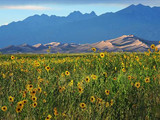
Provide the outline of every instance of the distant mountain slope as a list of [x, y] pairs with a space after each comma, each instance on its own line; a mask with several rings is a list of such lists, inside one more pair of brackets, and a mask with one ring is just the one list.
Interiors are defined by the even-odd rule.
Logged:
[[78, 11], [75, 11], [71, 13], [66, 17], [61, 17], [53, 15], [49, 16], [44, 14], [40, 15], [35, 15], [27, 18], [22, 21], [17, 22], [13, 22], [7, 25], [1, 26], [0, 29], [0, 48], [3, 47], [5, 47], [9, 45], [16, 45], [25, 43], [30, 44], [36, 44], [37, 42], [42, 43], [50, 42], [54, 40], [57, 41], [64, 42], [59, 39], [59, 38], [64, 35], [65, 37], [65, 33], [62, 33], [62, 29], [64, 25], [80, 21], [93, 18], [98, 16], [94, 13], [96, 12], [92, 12], [88, 14], [82, 14], [82, 13]]
[[[0, 48], [0, 52], [5, 53], [47, 53], [48, 48], [50, 47], [50, 52], [53, 53], [58, 53], [56, 52], [65, 53], [82, 53], [91, 52], [91, 48], [95, 47], [97, 50], [102, 51], [104, 51], [115, 52], [120, 51], [137, 52], [138, 51], [142, 52], [147, 51], [151, 44], [147, 41], [133, 35], [124, 35], [122, 36], [114, 39], [103, 41], [102, 41], [90, 44], [83, 44], [67, 43], [53, 42], [45, 44], [41, 44], [41, 43], [33, 45], [33, 46], [26, 44], [19, 45], [17, 46], [12, 46], [14, 45], [1, 49]], [[152, 42], [153, 43], [160, 49], [160, 47], [157, 40]]]
[[8, 25], [0, 27], [0, 48], [5, 47], [9, 45], [16, 45], [25, 43], [33, 45], [33, 44], [42, 43], [42, 44], [51, 42], [53, 41], [63, 43], [77, 43], [75, 44], [94, 43], [103, 40], [115, 38], [124, 34], [133, 34], [147, 40], [156, 41], [160, 41], [160, 34], [159, 36], [160, 30], [160, 7], [153, 7], [145, 6], [140, 4], [138, 5], [132, 5], [124, 9], [114, 13], [106, 13], [102, 15], [98, 16], [93, 12], [89, 14], [83, 14], [78, 11], [72, 13], [66, 17], [50, 16], [44, 15], [44, 14], [40, 16], [36, 15], [29, 17], [22, 21], [12, 23]]

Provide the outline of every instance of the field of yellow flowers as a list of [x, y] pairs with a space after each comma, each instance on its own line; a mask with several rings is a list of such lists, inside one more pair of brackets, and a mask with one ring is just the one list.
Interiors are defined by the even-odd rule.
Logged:
[[[160, 119], [160, 51], [156, 51], [152, 49], [144, 53], [110, 53], [106, 52], [102, 53], [82, 54], [50, 54], [32, 55], [30, 54], [0, 55], [0, 119], [3, 120], [56, 120], [119, 120], [156, 120]], [[93, 52], [97, 51], [94, 47]]]

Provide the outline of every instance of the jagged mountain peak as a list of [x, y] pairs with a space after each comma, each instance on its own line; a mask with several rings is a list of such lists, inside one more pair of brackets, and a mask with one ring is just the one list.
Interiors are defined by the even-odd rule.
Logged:
[[49, 16], [45, 14], [40, 14], [42, 15], [35, 14], [35, 15], [28, 17], [25, 19], [24, 18], [24, 22], [32, 22], [30, 23], [35, 22], [39, 22], [43, 20], [47, 20], [50, 19], [50, 16]]
[[71, 13], [66, 17], [71, 18], [84, 17], [96, 17], [97, 16], [95, 12], [93, 11], [90, 13], [86, 13], [84, 14], [79, 11], [75, 11]]
[[145, 13], [149, 12], [153, 10], [150, 6], [146, 6], [141, 4], [138, 4], [136, 5], [133, 4], [115, 13], [135, 13], [133, 12], [138, 13]]
[[89, 13], [82, 14], [84, 15], [97, 16], [95, 12], [93, 11], [92, 11]]
[[93, 10], [90, 14], [90, 15], [94, 15], [97, 16], [95, 12]]
[[46, 14], [41, 14], [41, 17], [50, 17]]
[[133, 4], [124, 9], [143, 9], [150, 8], [152, 7], [141, 4], [136, 4], [138, 5]]
[[130, 4], [132, 5], [128, 6], [128, 8], [131, 7], [148, 7], [148, 6], [141, 4]]
[[71, 15], [75, 15], [73, 14], [81, 15], [83, 14], [79, 11], [74, 11], [69, 14]]
[[79, 11], [73, 11], [75, 12], [71, 12], [68, 16], [69, 17], [82, 16], [83, 14]]

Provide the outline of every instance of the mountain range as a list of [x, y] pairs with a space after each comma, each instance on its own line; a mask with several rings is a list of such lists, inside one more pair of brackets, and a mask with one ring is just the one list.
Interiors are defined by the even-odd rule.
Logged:
[[25, 43], [32, 45], [39, 43], [46, 44], [44, 43], [49, 43], [53, 41], [63, 43], [70, 43], [81, 44], [90, 43], [88, 44], [99, 42], [97, 41], [112, 39], [125, 34], [127, 35], [132, 34], [151, 41], [159, 41], [160, 37], [159, 32], [160, 34], [160, 7], [155, 7], [145, 6], [141, 4], [136, 5], [131, 5], [117, 12], [113, 13], [107, 13], [97, 16], [94, 12], [83, 14], [79, 11], [75, 11], [71, 13], [65, 17], [61, 17], [53, 15], [49, 16], [44, 14], [31, 16], [27, 18], [22, 21], [14, 22], [0, 27], [0, 49], [10, 45], [17, 45]]
[[150, 47], [151, 44], [155, 44], [160, 50], [160, 43], [159, 45], [158, 41], [147, 41], [138, 37], [137, 37], [134, 35], [123, 35], [123, 36], [113, 39], [102, 41], [90, 44], [83, 44], [67, 43], [53, 42], [45, 44], [41, 44], [41, 43], [33, 45], [24, 44], [15, 46], [16, 45], [12, 45], [2, 49], [0, 49], [1, 54], [2, 53], [8, 54], [19, 53], [47, 53], [47, 51], [50, 47], [50, 52], [53, 53], [58, 53], [56, 52], [65, 53], [84, 53], [91, 52], [93, 47], [100, 51], [116, 52], [119, 51], [135, 52], [139, 51], [142, 52], [147, 51]]

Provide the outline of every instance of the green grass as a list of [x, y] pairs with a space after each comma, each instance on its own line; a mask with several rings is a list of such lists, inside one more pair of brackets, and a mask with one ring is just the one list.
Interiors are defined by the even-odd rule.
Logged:
[[[17, 54], [13, 60], [11, 58], [12, 55], [0, 55], [0, 107], [4, 106], [8, 107], [6, 111], [0, 110], [0, 119], [5, 120], [15, 119], [16, 120], [38, 120], [45, 119], [49, 114], [53, 117], [50, 119], [67, 120], [88, 120], [92, 119], [98, 120], [102, 119], [115, 120], [119, 119], [134, 120], [138, 120], [151, 119], [156, 120], [160, 119], [160, 56], [159, 52], [153, 52], [148, 55], [143, 53], [106, 53], [104, 58], [100, 57], [99, 53], [83, 54], [46, 54], [42, 55], [30, 54]], [[43, 90], [40, 92], [36, 91], [37, 105], [35, 108], [30, 104], [34, 103], [31, 97], [32, 90], [27, 90], [27, 85], [33, 85], [33, 89], [39, 87]], [[23, 100], [29, 101], [21, 107], [22, 111], [18, 113], [16, 111], [17, 103]], [[10, 96], [14, 97], [14, 101], [10, 102], [7, 98]], [[84, 103], [87, 105], [84, 109], [80, 107], [80, 103]], [[91, 96], [95, 96], [95, 103], [90, 101]], [[138, 89], [135, 85], [136, 81], [140, 83], [140, 87]], [[149, 78], [150, 82], [146, 83], [144, 79]], [[86, 77], [89, 77], [90, 82], [86, 82]], [[109, 95], [106, 95], [105, 90], [109, 90]], [[84, 89], [81, 94], [78, 88]], [[45, 66], [49, 66], [50, 69], [47, 71]], [[24, 91], [26, 92], [26, 97], [23, 97]], [[109, 102], [109, 106], [105, 107], [107, 102]], [[73, 80], [73, 87], [71, 84], [71, 80]], [[64, 74], [69, 71], [69, 75]], [[95, 74], [96, 79], [92, 78]], [[131, 75], [131, 79], [127, 77]], [[54, 107], [57, 109], [55, 113]]]

